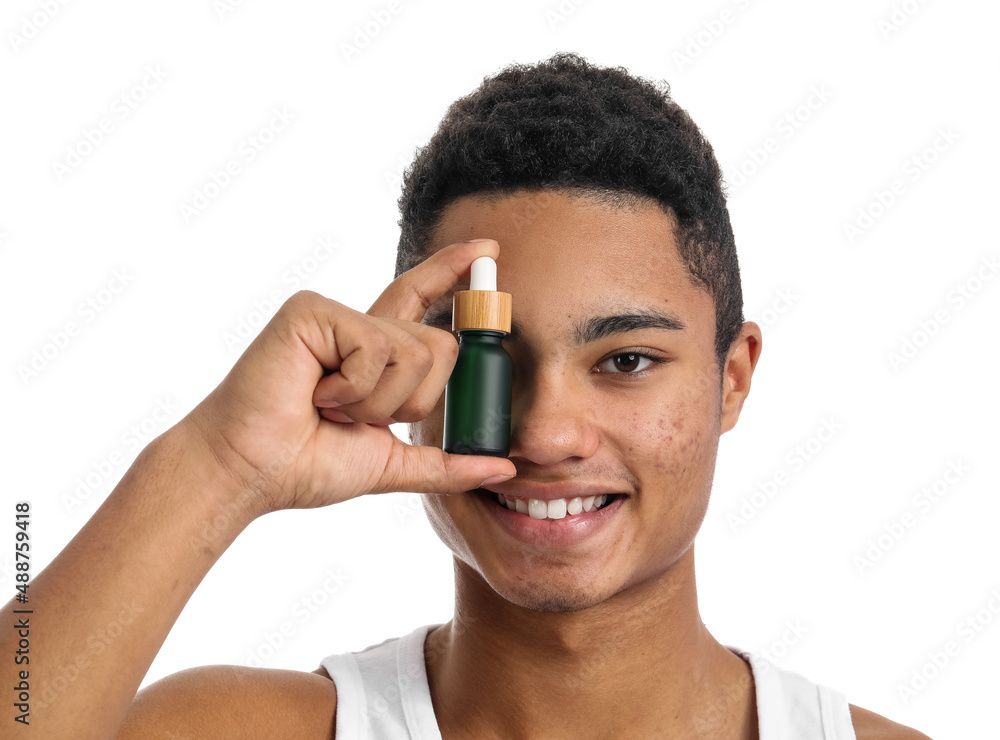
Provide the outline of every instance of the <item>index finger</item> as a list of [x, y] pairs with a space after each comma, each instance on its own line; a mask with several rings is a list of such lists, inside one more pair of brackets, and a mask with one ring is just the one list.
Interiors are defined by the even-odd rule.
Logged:
[[499, 255], [499, 243], [492, 238], [452, 244], [442, 248], [408, 271], [401, 275], [387, 287], [367, 312], [371, 316], [399, 319], [419, 323], [429, 307], [457, 283], [469, 271], [473, 261], [482, 256], [489, 256], [496, 260]]

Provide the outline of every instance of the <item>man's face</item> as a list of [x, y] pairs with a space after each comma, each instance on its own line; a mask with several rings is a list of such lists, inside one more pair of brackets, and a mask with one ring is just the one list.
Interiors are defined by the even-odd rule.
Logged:
[[[540, 611], [569, 611], [588, 607], [666, 572], [690, 547], [707, 508], [720, 432], [720, 373], [714, 357], [715, 317], [712, 297], [692, 283], [678, 256], [671, 219], [651, 201], [632, 208], [614, 209], [582, 196], [530, 192], [492, 201], [474, 195], [461, 198], [447, 208], [431, 250], [473, 238], [493, 238], [499, 242], [498, 289], [512, 294], [514, 333], [503, 342], [514, 364], [510, 456], [519, 475], [490, 489], [517, 499], [587, 496], [601, 492], [613, 494], [606, 509], [546, 522], [505, 508], [487, 491], [425, 496], [425, 506], [434, 530], [467, 569], [512, 603]], [[414, 443], [441, 446], [444, 397], [431, 415], [410, 428]], [[430, 308], [426, 321], [450, 329], [451, 293]]]

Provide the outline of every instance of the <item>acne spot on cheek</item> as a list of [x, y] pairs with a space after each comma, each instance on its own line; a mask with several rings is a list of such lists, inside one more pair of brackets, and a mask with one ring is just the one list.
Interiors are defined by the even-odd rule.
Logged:
[[[668, 425], [668, 420], [665, 418], [659, 418], [657, 421], [657, 425], [661, 432], [658, 436], [662, 443], [662, 444], [669, 445], [674, 441], [674, 434], [667, 431]], [[680, 427], [678, 423], [674, 421], [673, 425], [674, 431], [677, 431]]]

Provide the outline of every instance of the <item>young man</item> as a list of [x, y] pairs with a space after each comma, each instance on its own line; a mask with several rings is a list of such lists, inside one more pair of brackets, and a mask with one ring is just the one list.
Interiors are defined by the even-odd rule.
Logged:
[[[699, 619], [692, 544], [707, 509], [719, 437], [737, 422], [761, 348], [760, 329], [744, 321], [737, 260], [717, 162], [697, 128], [665, 92], [620, 70], [595, 68], [575, 56], [561, 55], [537, 66], [508, 68], [454, 106], [405, 179], [397, 278], [365, 315], [313, 293], [299, 293], [285, 304], [217, 389], [183, 420], [147, 448], [85, 528], [31, 585], [41, 652], [32, 655], [32, 676], [43, 682], [71, 663], [79, 670], [56, 701], [31, 713], [38, 736], [84, 738], [600, 738], [919, 738], [925, 736], [848, 703], [841, 695], [717, 643]], [[227, 545], [256, 517], [279, 509], [316, 507], [384, 491], [421, 491], [432, 526], [455, 555], [455, 619], [356, 654], [328, 657], [313, 674], [228, 667], [197, 668], [166, 678], [132, 697], [186, 600]], [[469, 265], [482, 254], [499, 259], [499, 287], [514, 297], [514, 331], [505, 343], [515, 364], [510, 459], [449, 455], [441, 451], [442, 392], [458, 351], [449, 329], [451, 293], [467, 284]], [[88, 637], [115, 618], [121, 603], [94, 594], [126, 594], [132, 605], [123, 633], [99, 652], [88, 650]], [[398, 441], [387, 428], [393, 421], [410, 423], [413, 447]], [[211, 520], [216, 537], [204, 538], [203, 522]]]

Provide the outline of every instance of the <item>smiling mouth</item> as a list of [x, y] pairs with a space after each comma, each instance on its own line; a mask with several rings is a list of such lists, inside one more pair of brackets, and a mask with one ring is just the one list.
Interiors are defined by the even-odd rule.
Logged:
[[595, 512], [608, 506], [617, 498], [621, 498], [623, 494], [610, 493], [596, 496], [565, 498], [549, 500], [511, 498], [479, 488], [475, 491], [494, 505], [539, 520], [548, 520], [571, 519], [577, 516]]

